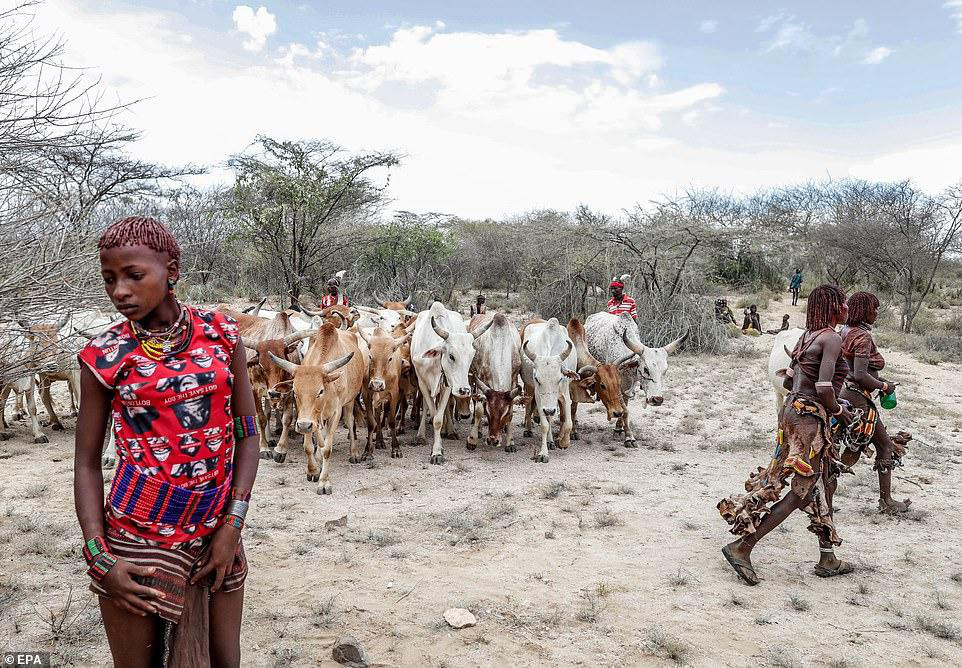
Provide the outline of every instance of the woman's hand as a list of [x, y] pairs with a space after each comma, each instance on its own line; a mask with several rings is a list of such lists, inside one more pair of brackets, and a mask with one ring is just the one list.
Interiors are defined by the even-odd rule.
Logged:
[[210, 592], [218, 592], [227, 573], [233, 563], [240, 537], [240, 530], [225, 523], [214, 534], [211, 542], [201, 556], [194, 568], [197, 572], [190, 579], [190, 584], [194, 585], [211, 573], [215, 573], [215, 579]]
[[156, 568], [137, 565], [117, 556], [117, 561], [99, 583], [113, 601], [122, 608], [134, 614], [145, 616], [149, 614], [157, 614], [157, 608], [150, 602], [154, 599], [162, 599], [166, 596], [162, 591], [139, 584], [132, 576], [146, 577], [155, 574]]

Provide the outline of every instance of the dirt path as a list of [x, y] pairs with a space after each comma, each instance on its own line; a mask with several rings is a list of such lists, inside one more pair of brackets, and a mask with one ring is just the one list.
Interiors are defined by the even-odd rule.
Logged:
[[[403, 435], [404, 459], [393, 460], [380, 449], [373, 464], [349, 465], [345, 440], [338, 438], [334, 458], [334, 496], [320, 497], [305, 479], [304, 454], [293, 447], [285, 465], [262, 462], [245, 539], [251, 564], [242, 641], [245, 665], [332, 665], [329, 648], [338, 635], [353, 634], [379, 666], [626, 666], [687, 664], [699, 666], [944, 665], [962, 663], [959, 616], [962, 609], [962, 435], [962, 382], [958, 365], [927, 366], [901, 353], [887, 354], [893, 377], [901, 381], [898, 409], [885, 415], [890, 425], [915, 433], [904, 468], [896, 473], [896, 493], [913, 498], [913, 511], [900, 519], [876, 514], [877, 486], [870, 464], [860, 463], [856, 476], [843, 478], [838, 496], [837, 526], [845, 542], [838, 554], [860, 566], [856, 575], [824, 581], [811, 574], [818, 547], [801, 514], [770, 536], [755, 554], [762, 585], [751, 589], [740, 584], [718, 552], [730, 535], [714, 507], [719, 498], [741, 488], [749, 470], [768, 461], [775, 420], [765, 372], [771, 337], [759, 337], [740, 354], [723, 357], [682, 356], [672, 361], [665, 406], [646, 409], [632, 403], [633, 418], [640, 426], [641, 448], [629, 451], [613, 438], [600, 406], [581, 410], [583, 439], [542, 465], [530, 461], [535, 439], [521, 439], [516, 454], [487, 449], [467, 453], [462, 442], [445, 442], [446, 464], [428, 466], [429, 447], [410, 447], [414, 432]], [[30, 445], [24, 422], [0, 451], [0, 650], [48, 647], [78, 665], [107, 665], [110, 660], [95, 604], [82, 611], [87, 594], [71, 492], [72, 418], [66, 433], [54, 434], [49, 445]], [[444, 609], [455, 606], [469, 607], [480, 620], [476, 628], [453, 632], [440, 619]], [[60, 629], [47, 610], [62, 611], [69, 588], [75, 589], [67, 622]], [[326, 530], [323, 523], [347, 515], [347, 527]], [[776, 301], [765, 312], [801, 316]]]

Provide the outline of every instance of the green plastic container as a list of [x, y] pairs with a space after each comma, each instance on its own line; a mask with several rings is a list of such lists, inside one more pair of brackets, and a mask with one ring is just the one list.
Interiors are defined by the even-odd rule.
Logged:
[[891, 392], [887, 394], [881, 396], [880, 403], [881, 407], [887, 410], [890, 410], [895, 408], [897, 404], [896, 395], [894, 387]]

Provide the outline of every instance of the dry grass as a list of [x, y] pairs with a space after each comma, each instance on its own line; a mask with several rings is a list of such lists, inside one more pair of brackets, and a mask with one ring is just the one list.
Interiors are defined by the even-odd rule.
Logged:
[[625, 525], [625, 520], [619, 515], [614, 513], [608, 509], [595, 513], [595, 524], [596, 528], [605, 528]]
[[691, 646], [685, 641], [664, 632], [656, 628], [651, 628], [647, 634], [647, 642], [656, 654], [663, 656], [676, 663], [685, 663], [691, 651]]
[[937, 638], [950, 641], [957, 642], [962, 638], [962, 633], [957, 626], [945, 621], [937, 620], [925, 616], [921, 616], [916, 619], [916, 629], [926, 632]]

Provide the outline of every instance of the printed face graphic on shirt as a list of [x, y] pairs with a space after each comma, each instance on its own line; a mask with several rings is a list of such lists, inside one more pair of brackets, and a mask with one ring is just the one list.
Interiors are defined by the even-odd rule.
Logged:
[[197, 316], [206, 323], [211, 324], [214, 322], [215, 315], [212, 311], [204, 309], [194, 309]]
[[173, 371], [178, 372], [182, 371], [186, 366], [186, 362], [177, 358], [173, 357], [167, 357], [163, 362], [164, 366], [168, 369]]
[[178, 436], [178, 448], [181, 454], [192, 457], [197, 453], [201, 445], [201, 441], [195, 438], [192, 433], [185, 433]]
[[215, 377], [215, 372], [203, 372], [205, 373], [186, 374], [164, 378], [157, 382], [157, 390], [162, 393], [170, 391], [177, 395], [185, 395], [183, 399], [175, 403], [171, 406], [181, 426], [186, 429], [196, 429], [204, 427], [210, 419], [211, 407], [211, 396], [208, 392], [195, 397], [191, 390], [201, 390], [212, 383]]
[[128, 438], [126, 441], [126, 448], [135, 461], [139, 461], [143, 458], [144, 448], [141, 439], [133, 438]]
[[131, 357], [135, 364], [135, 369], [141, 377], [150, 377], [157, 368], [157, 364], [154, 362], [144, 357], [135, 355]]
[[157, 437], [147, 437], [147, 444], [153, 455], [158, 461], [163, 462], [168, 458], [171, 452], [171, 449], [168, 437], [164, 436]]
[[203, 347], [189, 351], [188, 353], [196, 365], [202, 368], [210, 368], [213, 362], [212, 358]]
[[104, 351], [103, 355], [97, 357], [95, 364], [98, 369], [107, 369], [116, 365], [123, 357], [137, 348], [140, 345], [136, 338], [132, 337], [125, 339], [118, 339], [114, 333], [114, 340], [108, 345], [103, 347]]
[[212, 345], [211, 350], [216, 358], [221, 362], [226, 364], [230, 362], [230, 358], [227, 354], [222, 346], [218, 345]]
[[178, 464], [171, 469], [171, 476], [175, 478], [195, 478], [215, 469], [218, 461], [217, 457]]
[[220, 449], [223, 444], [223, 438], [209, 438], [205, 442], [206, 447], [212, 452], [216, 452]]
[[203, 326], [203, 331], [206, 337], [213, 340], [220, 340], [220, 334], [218, 333], [216, 328], [209, 324], [205, 323]]

